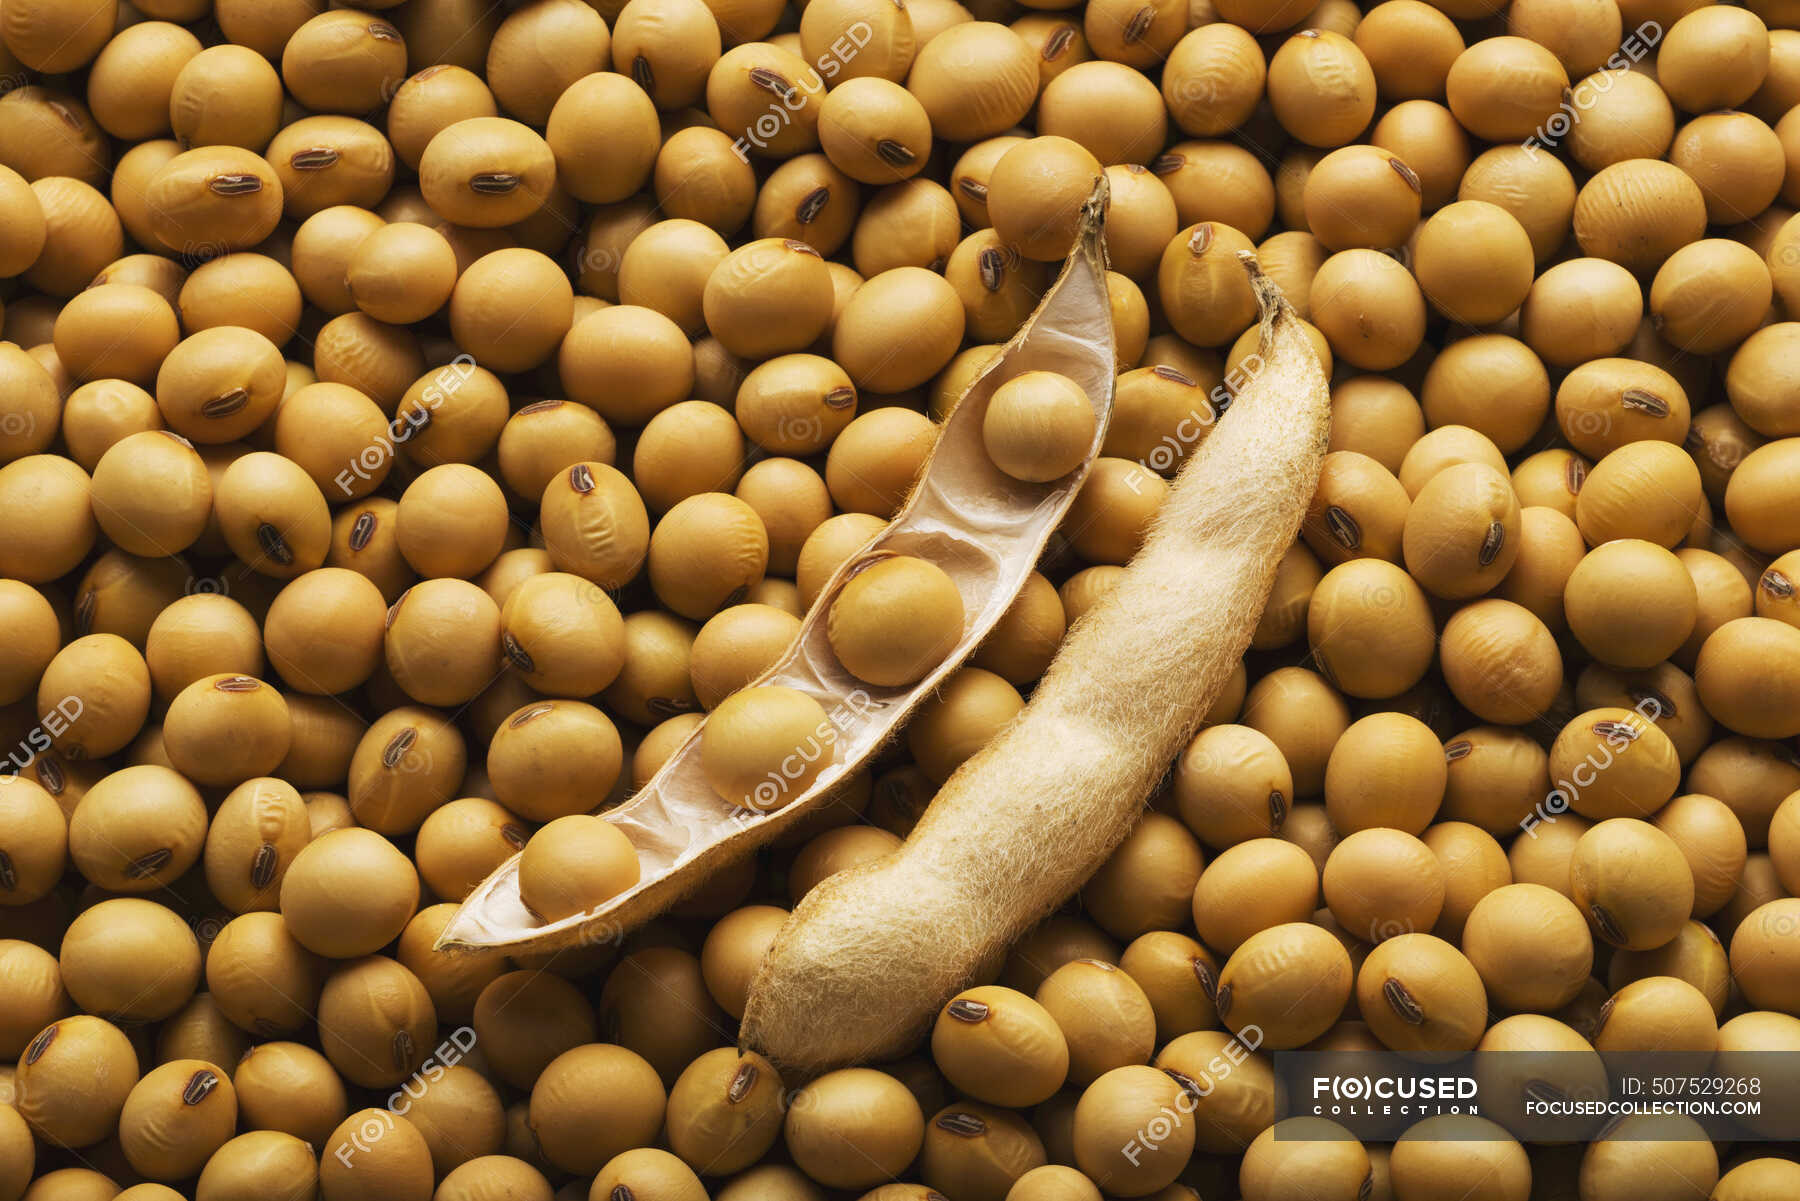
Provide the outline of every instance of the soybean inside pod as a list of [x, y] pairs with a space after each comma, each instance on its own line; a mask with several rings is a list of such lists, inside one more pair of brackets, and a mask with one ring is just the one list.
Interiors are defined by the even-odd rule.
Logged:
[[[627, 801], [599, 815], [625, 833], [639, 855], [639, 882], [599, 907], [545, 924], [522, 903], [516, 854], [469, 893], [436, 942], [437, 949], [501, 948], [513, 951], [547, 951], [611, 939], [658, 914], [728, 862], [740, 859], [825, 802], [979, 646], [1022, 589], [1049, 537], [1064, 518], [1104, 441], [1113, 403], [1115, 350], [1102, 239], [1109, 188], [1101, 177], [1083, 208], [1076, 240], [1060, 274], [1021, 329], [974, 381], [949, 414], [913, 491], [891, 522], [835, 573], [810, 609], [792, 646], [755, 685], [781, 685], [815, 697], [828, 716], [816, 739], [833, 760], [809, 785], [763, 812], [738, 806], [718, 795], [702, 773], [700, 749], [707, 725], [703, 721], [656, 775]], [[835, 657], [826, 634], [830, 607], [844, 585], [864, 568], [898, 553], [925, 559], [947, 572], [961, 596], [965, 618], [961, 639], [931, 672], [915, 684], [898, 688], [873, 686], [852, 676]], [[994, 465], [983, 444], [983, 421], [991, 396], [1004, 382], [1029, 371], [1059, 372], [1080, 386], [1095, 411], [1095, 434], [1080, 467], [1049, 483], [1021, 483]]]

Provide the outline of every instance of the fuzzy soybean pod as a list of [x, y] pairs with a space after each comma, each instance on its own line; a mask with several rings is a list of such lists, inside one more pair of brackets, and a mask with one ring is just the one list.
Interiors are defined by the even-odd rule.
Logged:
[[1292, 542], [1319, 475], [1328, 435], [1328, 390], [1298, 317], [1245, 253], [1261, 311], [1260, 355], [1265, 365], [1180, 473], [1147, 539], [1113, 591], [1076, 624], [1023, 712], [947, 781], [907, 841], [888, 856], [829, 878], [810, 891], [778, 935], [751, 987], [740, 1040], [800, 1078], [850, 1062], [902, 1055], [948, 997], [1087, 879], [1133, 826], [1162, 771], [1191, 736], [1248, 646], [1282, 554]]

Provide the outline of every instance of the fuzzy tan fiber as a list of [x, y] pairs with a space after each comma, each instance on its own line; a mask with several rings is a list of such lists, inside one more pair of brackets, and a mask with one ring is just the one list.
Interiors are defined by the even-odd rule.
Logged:
[[1246, 255], [1263, 309], [1259, 354], [1264, 363], [1180, 473], [1144, 545], [1113, 592], [1073, 629], [1023, 712], [945, 784], [905, 844], [883, 860], [829, 878], [806, 896], [775, 941], [752, 986], [741, 1039], [796, 1077], [902, 1054], [915, 1044], [942, 1004], [1029, 927], [1076, 891], [1129, 831], [1161, 774], [1194, 730], [1245, 651], [1285, 549], [1291, 544], [1316, 484], [1328, 434], [1329, 396], [1325, 379], [1292, 311]]

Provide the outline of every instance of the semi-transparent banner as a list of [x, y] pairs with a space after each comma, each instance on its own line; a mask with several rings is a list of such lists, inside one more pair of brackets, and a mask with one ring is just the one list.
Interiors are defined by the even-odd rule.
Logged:
[[1327, 1123], [1334, 1123], [1362, 1141], [1395, 1141], [1424, 1120], [1462, 1116], [1486, 1121], [1433, 1121], [1431, 1138], [1493, 1139], [1492, 1122], [1523, 1142], [1564, 1143], [1623, 1136], [1641, 1140], [1786, 1141], [1800, 1139], [1800, 1051], [1634, 1052], [1491, 1050], [1434, 1059], [1376, 1051], [1286, 1051], [1273, 1053], [1276, 1117], [1325, 1119], [1321, 1122], [1290, 1122], [1276, 1128], [1277, 1138], [1307, 1139], [1343, 1137]]

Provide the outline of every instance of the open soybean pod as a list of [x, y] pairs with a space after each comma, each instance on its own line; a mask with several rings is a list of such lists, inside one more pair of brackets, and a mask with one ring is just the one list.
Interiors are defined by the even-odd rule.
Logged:
[[[1022, 328], [969, 387], [947, 418], [914, 490], [891, 522], [833, 575], [809, 611], [792, 646], [755, 685], [780, 685], [814, 697], [826, 713], [833, 762], [787, 801], [764, 812], [740, 807], [717, 794], [701, 769], [702, 722], [641, 791], [601, 816], [625, 834], [639, 853], [638, 884], [596, 908], [549, 923], [539, 922], [521, 900], [516, 854], [473, 890], [439, 936], [438, 949], [487, 947], [536, 952], [609, 940], [656, 915], [727, 863], [743, 858], [820, 804], [901, 727], [908, 716], [973, 653], [1016, 597], [1074, 499], [1104, 439], [1112, 408], [1115, 352], [1102, 240], [1108, 190], [1102, 177], [1084, 207], [1075, 244], [1059, 276]], [[925, 677], [905, 687], [881, 687], [858, 680], [837, 660], [828, 638], [828, 614], [840, 590], [863, 569], [898, 554], [923, 558], [946, 572], [960, 593], [964, 617], [961, 638]], [[1031, 370], [1060, 373], [1078, 384], [1095, 410], [1095, 433], [1086, 457], [1073, 472], [1047, 483], [1022, 483], [998, 469], [983, 446], [983, 423], [989, 400], [1001, 384]]]

